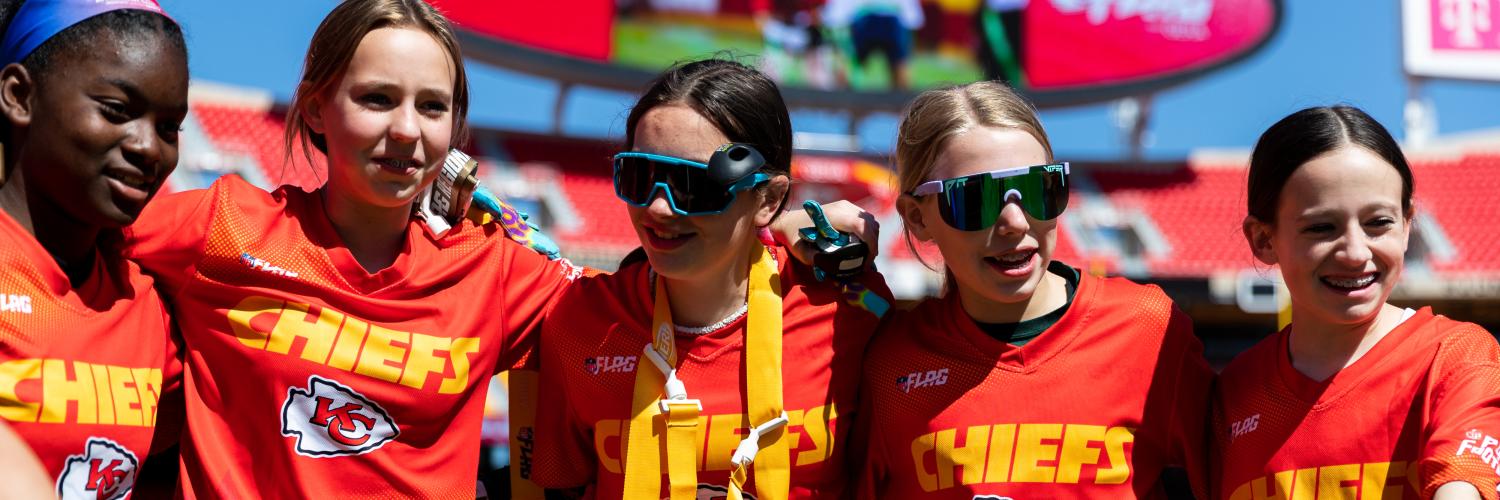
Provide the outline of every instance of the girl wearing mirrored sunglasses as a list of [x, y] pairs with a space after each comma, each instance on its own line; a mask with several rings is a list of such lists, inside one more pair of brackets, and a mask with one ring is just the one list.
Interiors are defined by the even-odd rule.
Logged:
[[791, 127], [777, 86], [758, 71], [736, 62], [716, 59], [686, 63], [662, 74], [632, 110], [627, 121], [625, 151], [615, 157], [615, 187], [643, 244], [646, 260], [626, 265], [613, 275], [583, 278], [566, 292], [544, 325], [540, 346], [541, 386], [567, 389], [542, 391], [532, 474], [537, 483], [554, 488], [587, 487], [595, 498], [837, 498], [846, 490], [845, 439], [854, 408], [858, 374], [867, 342], [890, 297], [879, 274], [867, 272], [845, 287], [815, 280], [811, 269], [790, 259], [786, 249], [764, 244], [756, 234], [775, 219], [790, 187]]
[[922, 93], [909, 107], [900, 127], [896, 158], [902, 197], [897, 201], [910, 239], [935, 244], [943, 257], [946, 292], [891, 317], [871, 344], [862, 384], [861, 415], [853, 441], [865, 447], [859, 455], [859, 498], [1152, 498], [1181, 483], [1162, 480], [1167, 469], [1185, 469], [1195, 487], [1204, 487], [1204, 425], [1212, 373], [1187, 318], [1160, 289], [1117, 278], [1097, 278], [1054, 259], [1058, 218], [1067, 206], [1070, 166], [1054, 160], [1049, 141], [1031, 105], [1002, 83], [983, 82]]
[[1299, 498], [1495, 498], [1500, 459], [1495, 458], [1500, 428], [1500, 346], [1483, 327], [1434, 314], [1430, 308], [1402, 308], [1386, 302], [1403, 273], [1413, 217], [1414, 176], [1400, 147], [1384, 127], [1356, 107], [1311, 107], [1285, 117], [1262, 134], [1251, 156], [1244, 235], [1257, 261], [1277, 268], [1290, 296], [1293, 322], [1238, 356], [1222, 372], [1214, 399], [1214, 498], [1241, 499], [1264, 498], [1278, 493]]

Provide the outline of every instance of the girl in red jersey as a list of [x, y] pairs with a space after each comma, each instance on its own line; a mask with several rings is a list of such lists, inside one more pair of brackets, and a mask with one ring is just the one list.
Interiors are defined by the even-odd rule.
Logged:
[[1404, 495], [1431, 498], [1495, 498], [1500, 459], [1495, 458], [1500, 428], [1500, 346], [1482, 327], [1434, 315], [1428, 307], [1413, 311], [1386, 303], [1402, 272], [1413, 215], [1413, 177], [1404, 155], [1386, 129], [1356, 107], [1336, 106], [1304, 109], [1281, 120], [1262, 134], [1252, 154], [1248, 183], [1248, 213], [1242, 229], [1255, 257], [1267, 265], [1276, 265], [1289, 292], [1294, 322], [1237, 357], [1221, 374], [1215, 403], [1215, 498], [1392, 498]]
[[587, 487], [594, 498], [837, 498], [846, 490], [845, 445], [865, 345], [887, 303], [888, 292], [879, 276], [868, 271], [845, 288], [813, 279], [809, 268], [790, 262], [786, 251], [759, 241], [756, 229], [770, 224], [788, 192], [792, 134], [786, 108], [774, 83], [756, 70], [730, 60], [702, 60], [678, 66], [660, 75], [627, 118], [625, 151], [615, 157], [615, 184], [644, 247], [646, 261], [626, 265], [612, 275], [583, 278], [567, 291], [545, 323], [539, 350], [542, 390], [531, 474], [539, 485], [554, 488]]
[[312, 193], [286, 186], [269, 194], [231, 175], [207, 189], [173, 194], [153, 202], [127, 234], [130, 255], [157, 277], [172, 303], [185, 345], [187, 430], [182, 439], [180, 492], [186, 497], [317, 498], [336, 492], [349, 497], [473, 498], [484, 388], [492, 373], [509, 367], [529, 348], [530, 332], [559, 291], [580, 270], [547, 259], [507, 239], [499, 225], [461, 224], [439, 236], [412, 214], [413, 199], [432, 183], [451, 145], [464, 136], [468, 91], [461, 54], [449, 24], [432, 7], [418, 0], [351, 0], [334, 7], [311, 40], [302, 80], [288, 114], [288, 152], [299, 138], [308, 156], [314, 148], [328, 160], [328, 183]]
[[47, 472], [52, 493], [64, 498], [122, 498], [138, 484], [140, 467], [152, 449], [160, 394], [181, 378], [167, 312], [150, 279], [120, 254], [120, 229], [133, 221], [177, 164], [178, 130], [187, 111], [187, 55], [180, 28], [152, 1], [32, 0], [0, 5], [0, 106], [4, 163], [0, 181], [0, 381], [0, 414], [37, 455]]
[[908, 108], [900, 128], [896, 156], [901, 195], [898, 203], [909, 237], [936, 244], [944, 260], [948, 291], [890, 319], [873, 342], [865, 366], [857, 443], [866, 445], [859, 472], [860, 498], [1114, 498], [1161, 497], [1182, 481], [1162, 481], [1167, 468], [1185, 468], [1196, 486], [1202, 486], [1210, 371], [1187, 319], [1159, 289], [1116, 278], [1100, 279], [1053, 260], [1058, 217], [1068, 204], [1069, 165], [1054, 161], [1049, 141], [1031, 105], [1002, 83], [984, 82], [922, 93]]
[[181, 446], [181, 492], [185, 497], [316, 498], [335, 492], [348, 497], [474, 498], [481, 414], [490, 375], [513, 366], [528, 353], [540, 320], [564, 287], [583, 270], [544, 257], [508, 239], [500, 225], [464, 222], [440, 235], [413, 214], [413, 201], [433, 182], [450, 147], [464, 136], [468, 88], [458, 44], [445, 18], [421, 0], [349, 0], [332, 9], [311, 39], [302, 79], [288, 113], [288, 152], [300, 141], [304, 154], [322, 153], [328, 164], [327, 184], [311, 192], [285, 186], [269, 194], [231, 175], [207, 189], [174, 194], [153, 202], [127, 233], [130, 255], [160, 279], [161, 289], [170, 297], [186, 348], [185, 392], [187, 427]]

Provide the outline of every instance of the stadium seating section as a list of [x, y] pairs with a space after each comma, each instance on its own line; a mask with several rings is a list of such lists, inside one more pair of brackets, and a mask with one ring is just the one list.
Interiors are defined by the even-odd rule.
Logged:
[[[1143, 260], [1150, 275], [1165, 277], [1203, 277], [1217, 271], [1245, 269], [1253, 265], [1239, 232], [1244, 210], [1245, 164], [1241, 161], [1213, 160], [1134, 168], [1129, 165], [1078, 165], [1073, 174], [1089, 177], [1096, 189], [1075, 193], [1071, 206], [1076, 207], [1086, 200], [1102, 201], [1116, 210], [1144, 214], [1161, 234], [1169, 250]], [[1474, 152], [1442, 157], [1413, 156], [1419, 211], [1432, 218], [1452, 248], [1451, 259], [1434, 259], [1427, 265], [1436, 273], [1500, 273], [1500, 166], [1500, 153]], [[567, 250], [623, 252], [638, 245], [623, 205], [613, 196], [608, 159], [617, 145], [595, 141], [508, 135], [498, 142], [504, 161], [548, 166], [561, 174], [536, 189], [560, 190], [581, 221], [570, 230], [551, 231]], [[326, 177], [320, 160], [312, 167], [299, 160], [286, 167], [282, 139], [283, 116], [276, 112], [230, 104], [197, 102], [191, 111], [216, 152], [254, 159], [270, 181], [313, 188]], [[1114, 270], [1113, 254], [1085, 255], [1076, 244], [1079, 224], [1069, 224], [1059, 230], [1057, 259]], [[915, 258], [902, 240], [894, 237], [882, 254], [892, 259], [909, 260]], [[931, 263], [940, 258], [934, 248], [918, 248]], [[890, 225], [886, 230], [899, 230], [899, 225]]]

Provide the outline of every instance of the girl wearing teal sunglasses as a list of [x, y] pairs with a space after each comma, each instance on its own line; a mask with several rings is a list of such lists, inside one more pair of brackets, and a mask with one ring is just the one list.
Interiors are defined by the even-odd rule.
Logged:
[[562, 296], [545, 323], [538, 350], [540, 386], [562, 389], [541, 391], [531, 468], [534, 482], [549, 488], [585, 488], [593, 498], [754, 498], [769, 500], [844, 498], [849, 477], [844, 467], [862, 363], [866, 345], [888, 304], [889, 294], [880, 276], [869, 269], [845, 284], [819, 280], [811, 268], [793, 261], [787, 248], [763, 243], [758, 234], [777, 220], [791, 182], [791, 123], [779, 91], [767, 76], [734, 61], [711, 59], [676, 66], [660, 76], [634, 106], [626, 122], [625, 151], [614, 158], [614, 185], [641, 243], [645, 259], [626, 264], [613, 274], [583, 278]]
[[1070, 165], [1054, 161], [1048, 138], [1030, 104], [1001, 83], [983, 82], [923, 93], [911, 104], [900, 128], [896, 159], [902, 195], [897, 203], [910, 239], [935, 244], [941, 253], [947, 278], [945, 294], [895, 314], [882, 326], [866, 357], [858, 429], [850, 441], [869, 448], [851, 453], [862, 458], [856, 486], [859, 498], [1145, 498], [1189, 487], [1175, 469], [1184, 469], [1193, 486], [1204, 488], [1204, 427], [1212, 375], [1188, 320], [1160, 290], [1116, 278], [1096, 278], [1053, 259], [1059, 217], [1068, 205]]

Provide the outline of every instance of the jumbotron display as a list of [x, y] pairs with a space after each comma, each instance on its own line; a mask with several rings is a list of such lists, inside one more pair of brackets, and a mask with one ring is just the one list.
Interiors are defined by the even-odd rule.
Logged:
[[1184, 82], [1254, 53], [1278, 30], [1282, 7], [1278, 0], [628, 0], [581, 0], [570, 2], [509, 2], [505, 16], [495, 16], [492, 3], [476, 0], [444, 0], [436, 3], [462, 28], [467, 56], [567, 82], [627, 90], [637, 90], [650, 76], [676, 62], [718, 53], [750, 58], [781, 83], [793, 103], [839, 107], [893, 107], [905, 102], [912, 92], [947, 84], [999, 78], [1028, 93], [1041, 106], [1071, 105], [1135, 95]]

